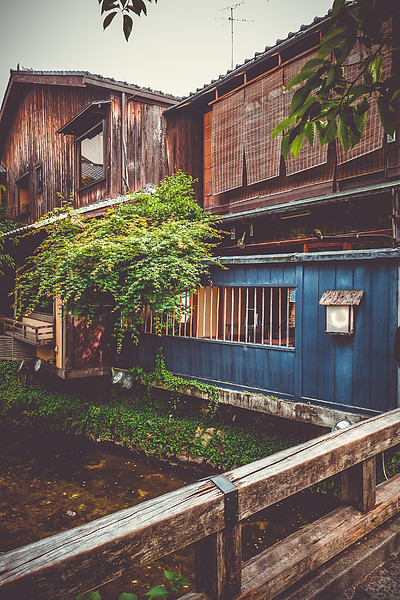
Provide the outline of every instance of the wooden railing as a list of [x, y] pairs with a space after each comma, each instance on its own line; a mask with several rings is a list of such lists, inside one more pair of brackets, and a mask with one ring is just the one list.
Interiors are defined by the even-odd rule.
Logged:
[[45, 323], [42, 325], [33, 325], [22, 321], [18, 321], [8, 318], [4, 318], [4, 326], [5, 334], [30, 344], [37, 346], [53, 344], [54, 339], [53, 324], [49, 323]]
[[[400, 475], [376, 486], [376, 455], [400, 442], [400, 408], [359, 423], [347, 429], [325, 435], [261, 460], [225, 473], [227, 496], [209, 478], [141, 504], [4, 554], [0, 558], [0, 599], [21, 598], [62, 600], [96, 587], [129, 571], [131, 566], [149, 563], [196, 541], [196, 592], [185, 596], [185, 600], [242, 600], [273, 598], [396, 514], [400, 509]], [[342, 492], [344, 505], [264, 551], [242, 565], [240, 521], [277, 502], [338, 473], [342, 474]], [[238, 500], [236, 521], [235, 496]]]

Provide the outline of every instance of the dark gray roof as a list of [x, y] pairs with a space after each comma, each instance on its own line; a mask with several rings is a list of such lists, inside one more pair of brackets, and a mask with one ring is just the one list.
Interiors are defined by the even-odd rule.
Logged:
[[75, 70], [58, 71], [56, 70], [47, 71], [43, 70], [37, 70], [19, 66], [16, 70], [10, 69], [10, 75], [17, 74], [30, 74], [33, 76], [73, 76], [84, 77], [87, 83], [101, 83], [107, 86], [114, 87], [120, 87], [129, 88], [128, 91], [135, 92], [141, 92], [155, 94], [169, 100], [173, 100], [177, 101], [181, 99], [180, 97], [157, 90], [154, 90], [148, 87], [144, 87], [129, 83], [124, 81], [120, 81], [113, 78], [107, 77], [97, 74], [93, 74], [87, 71]]

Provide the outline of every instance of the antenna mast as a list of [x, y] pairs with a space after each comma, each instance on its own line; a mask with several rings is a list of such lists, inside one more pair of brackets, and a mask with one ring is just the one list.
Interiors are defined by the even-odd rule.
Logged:
[[234, 12], [237, 7], [244, 4], [244, 2], [240, 2], [235, 4], [218, 10], [217, 12], [227, 10], [231, 11], [228, 18], [220, 17], [216, 17], [216, 19], [225, 20], [230, 21], [231, 25], [231, 69], [233, 69], [234, 65], [234, 21], [251, 22], [255, 22], [252, 20], [242, 19], [238, 19], [234, 18]]

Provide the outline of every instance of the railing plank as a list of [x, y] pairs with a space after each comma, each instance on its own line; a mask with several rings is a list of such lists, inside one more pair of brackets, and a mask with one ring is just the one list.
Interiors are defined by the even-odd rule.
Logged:
[[352, 505], [362, 512], [366, 512], [372, 509], [376, 502], [376, 455], [346, 470], [341, 473], [341, 495], [343, 503]]
[[203, 481], [186, 487], [129, 509], [121, 511], [73, 529], [39, 541], [0, 556], [0, 600], [23, 597], [26, 593], [31, 600], [65, 600], [66, 595], [71, 596], [94, 588], [123, 574], [132, 567], [133, 562], [137, 565], [148, 563], [202, 538], [214, 531], [224, 529], [224, 496], [211, 482]]
[[196, 589], [206, 593], [214, 600], [219, 600], [234, 599], [241, 591], [242, 551], [241, 526], [238, 524], [231, 527], [227, 527], [223, 530], [209, 536], [197, 542], [196, 547]]
[[243, 568], [242, 585], [242, 591], [237, 600], [258, 600], [266, 598], [270, 600], [347, 548], [399, 512], [398, 504], [400, 500], [400, 475], [392, 479], [379, 485], [377, 489], [377, 504], [369, 513], [361, 513], [353, 507], [340, 507], [328, 515], [309, 525], [268, 549], [246, 563]]
[[[137, 506], [114, 514], [0, 556], [0, 598], [21, 597], [29, 591], [29, 598], [61, 600], [67, 594], [72, 595], [97, 586], [118, 576], [130, 568], [133, 560], [137, 564], [147, 563], [224, 529], [224, 496], [211, 482], [202, 481]], [[238, 488], [240, 520], [313, 484], [368, 459], [398, 443], [400, 436], [400, 408], [357, 424], [345, 430], [335, 432], [226, 473], [226, 475]], [[370, 523], [379, 522], [380, 509], [377, 505], [368, 515], [378, 515]], [[342, 510], [356, 510], [351, 507]]]
[[347, 429], [331, 433], [325, 435], [226, 473], [227, 477], [239, 488], [239, 519], [241, 520], [277, 502], [371, 457], [399, 443], [400, 437], [400, 408], [358, 423]]

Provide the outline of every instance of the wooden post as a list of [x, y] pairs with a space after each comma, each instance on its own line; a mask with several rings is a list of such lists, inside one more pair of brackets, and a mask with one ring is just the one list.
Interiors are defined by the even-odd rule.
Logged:
[[196, 591], [205, 593], [213, 600], [232, 600], [239, 595], [241, 588], [242, 556], [241, 525], [237, 524], [206, 537], [196, 543], [196, 556], [195, 560], [196, 578]]
[[375, 506], [376, 502], [376, 455], [347, 469], [341, 473], [342, 503], [349, 504], [355, 507], [362, 512], [367, 512]]

